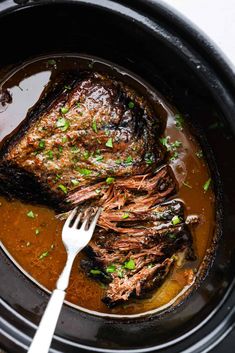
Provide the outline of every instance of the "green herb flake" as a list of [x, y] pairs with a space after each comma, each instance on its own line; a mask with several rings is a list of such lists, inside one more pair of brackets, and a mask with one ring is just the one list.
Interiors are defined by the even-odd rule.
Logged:
[[60, 179], [61, 179], [61, 175], [57, 174], [56, 175], [55, 181], [56, 179], [56, 181]]
[[191, 189], [192, 189], [192, 186], [186, 182], [183, 182], [182, 184], [187, 187]]
[[72, 89], [73, 88], [69, 85], [65, 85], [64, 88], [67, 92], [68, 91]]
[[176, 234], [170, 233], [169, 232], [168, 237], [171, 239], [176, 239]]
[[71, 179], [71, 183], [75, 186], [77, 186], [79, 183], [80, 182], [76, 179]]
[[35, 229], [35, 234], [38, 235], [39, 235], [40, 231], [40, 229], [38, 228]]
[[113, 148], [113, 143], [112, 138], [109, 138], [105, 145], [107, 146], [105, 147]]
[[84, 168], [78, 168], [77, 170], [81, 175], [86, 176], [88, 176], [93, 172], [89, 170]]
[[62, 143], [66, 143], [68, 140], [66, 136], [62, 137]]
[[95, 190], [96, 194], [100, 194], [101, 190], [102, 189], [97, 189]]
[[180, 147], [181, 147], [182, 143], [183, 142], [177, 140], [171, 143], [171, 148], [174, 150]]
[[155, 266], [153, 265], [155, 264], [151, 263], [149, 264], [148, 264], [147, 268], [150, 269]]
[[57, 128], [60, 128], [61, 130], [61, 131], [65, 132], [69, 127], [70, 126], [69, 121], [64, 118], [65, 117], [61, 117], [57, 120], [56, 124]]
[[203, 158], [203, 154], [202, 150], [200, 150], [196, 152], [196, 156], [200, 159]]
[[35, 215], [33, 211], [31, 209], [27, 214], [28, 217], [31, 218], [35, 218]]
[[211, 182], [211, 178], [209, 178], [205, 183], [203, 186], [204, 192], [207, 192], [210, 186]]
[[178, 129], [181, 130], [183, 129], [184, 119], [182, 115], [180, 114], [176, 114], [175, 117], [175, 124]]
[[80, 152], [80, 149], [76, 146], [72, 146], [71, 148], [71, 152], [75, 154], [76, 153]]
[[180, 154], [176, 151], [175, 151], [170, 158], [171, 161], [173, 161], [177, 159], [178, 159], [179, 155]]
[[77, 101], [76, 105], [79, 109], [81, 106], [82, 105], [78, 102]]
[[171, 222], [173, 225], [177, 225], [177, 224], [181, 223], [181, 220], [179, 216], [175, 215], [172, 219]]
[[97, 160], [98, 162], [103, 160], [104, 157], [100, 155], [101, 156], [97, 156], [96, 158], [96, 162]]
[[92, 128], [95, 133], [97, 133], [97, 124], [95, 120], [93, 120], [92, 124]]
[[110, 264], [112, 265], [107, 266], [106, 271], [108, 273], [112, 273], [116, 271], [116, 266], [114, 264]]
[[108, 184], [112, 184], [115, 180], [115, 178], [113, 177], [108, 177], [106, 180], [107, 185]]
[[119, 269], [118, 271], [117, 269], [117, 274], [119, 278], [123, 278], [124, 277], [123, 270]]
[[53, 152], [54, 151], [50, 150], [48, 151], [47, 152], [48, 158], [49, 160], [53, 160]]
[[58, 147], [57, 147], [59, 152], [62, 153], [63, 151], [63, 147], [59, 145]]
[[44, 149], [45, 147], [45, 141], [44, 140], [40, 140], [38, 146], [40, 149]]
[[60, 189], [66, 194], [67, 194], [67, 187], [62, 184], [59, 184], [58, 187]]
[[126, 219], [129, 218], [129, 213], [125, 212], [122, 216], [122, 219]]
[[130, 260], [124, 263], [124, 268], [131, 270], [134, 270], [135, 268], [135, 263], [133, 259], [130, 259]]
[[133, 109], [135, 105], [134, 102], [130, 101], [128, 104], [128, 107], [131, 109]]
[[100, 275], [102, 272], [100, 270], [96, 269], [91, 269], [90, 272], [90, 274], [95, 275]]
[[159, 142], [165, 147], [168, 147], [168, 144], [169, 136], [165, 137], [159, 138]]
[[88, 159], [90, 155], [88, 151], [84, 151], [83, 155], [86, 160]]
[[60, 109], [62, 114], [66, 114], [69, 110], [69, 108], [67, 107], [63, 107]]
[[49, 59], [47, 62], [48, 65], [52, 66], [56, 66], [56, 61], [53, 59]]
[[49, 255], [49, 251], [45, 251], [47, 252], [43, 252], [39, 257], [39, 260], [41, 260], [48, 256]]
[[125, 164], [132, 164], [133, 161], [132, 156], [128, 156], [125, 161]]
[[154, 154], [152, 153], [146, 153], [145, 156], [145, 158], [144, 158], [147, 165], [151, 165], [154, 161], [155, 159], [154, 158]]

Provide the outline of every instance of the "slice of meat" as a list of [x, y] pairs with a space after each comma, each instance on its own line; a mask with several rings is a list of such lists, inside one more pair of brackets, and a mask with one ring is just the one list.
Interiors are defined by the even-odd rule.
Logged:
[[[56, 208], [72, 191], [88, 188], [90, 194], [95, 189], [91, 185], [106, 179], [112, 177], [125, 177], [152, 173], [164, 158], [164, 150], [157, 142], [163, 128], [163, 124], [156, 115], [152, 107], [134, 91], [125, 85], [101, 74], [84, 72], [77, 75], [76, 79], [70, 80], [62, 90], [58, 86], [55, 91], [39, 102], [29, 113], [27, 118], [17, 133], [10, 137], [3, 147], [0, 156], [0, 191], [20, 197], [29, 201], [37, 201], [49, 204]], [[137, 177], [133, 182], [137, 185], [142, 177]], [[128, 182], [124, 178], [123, 183]]]

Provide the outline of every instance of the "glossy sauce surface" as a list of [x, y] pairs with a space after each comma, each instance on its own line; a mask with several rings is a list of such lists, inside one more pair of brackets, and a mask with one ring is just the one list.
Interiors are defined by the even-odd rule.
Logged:
[[[179, 184], [179, 191], [177, 197], [185, 202], [186, 215], [198, 215], [200, 219], [198, 226], [191, 226], [197, 260], [184, 266], [175, 268], [173, 272], [164, 283], [153, 295], [150, 299], [131, 301], [127, 304], [110, 310], [100, 301], [105, 291], [98, 283], [86, 276], [79, 266], [80, 259], [85, 255], [81, 254], [77, 257], [73, 268], [66, 299], [76, 305], [95, 311], [113, 314], [135, 314], [159, 308], [171, 302], [193, 283], [194, 274], [202, 262], [207, 250], [210, 246], [214, 231], [214, 197], [211, 185], [205, 190], [205, 184], [210, 177], [208, 167], [202, 155], [200, 147], [184, 121], [177, 129], [174, 111], [159, 96], [143, 86], [127, 74], [98, 61], [94, 62], [88, 58], [65, 56], [66, 57], [42, 58], [23, 65], [15, 71], [13, 71], [3, 83], [2, 88], [8, 90], [12, 97], [12, 102], [0, 107], [0, 139], [2, 140], [15, 129], [25, 117], [28, 109], [36, 103], [49, 81], [52, 85], [58, 73], [78, 69], [89, 69], [93, 67], [97, 70], [107, 71], [126, 80], [144, 94], [148, 94], [155, 106], [156, 111], [167, 121], [165, 136], [170, 136], [167, 140], [168, 144], [178, 141], [182, 144], [170, 153], [174, 157], [171, 163]], [[0, 221], [1, 225], [0, 234], [2, 242], [8, 251], [23, 268], [28, 273], [43, 286], [50, 290], [54, 288], [57, 279], [65, 263], [66, 255], [61, 239], [61, 233], [63, 222], [55, 218], [54, 211], [42, 206], [25, 204], [17, 200], [10, 201], [0, 195]]]

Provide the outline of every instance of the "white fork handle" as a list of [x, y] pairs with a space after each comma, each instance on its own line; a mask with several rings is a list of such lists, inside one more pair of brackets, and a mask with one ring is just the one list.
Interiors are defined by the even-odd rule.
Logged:
[[57, 289], [54, 290], [49, 301], [38, 328], [30, 347], [27, 353], [48, 353], [50, 346], [51, 342], [61, 310], [65, 295], [65, 291], [68, 285], [70, 274], [74, 259], [75, 259], [77, 252], [73, 252], [68, 254], [67, 261], [65, 266], [57, 282]]
[[52, 293], [51, 297], [49, 301], [46, 309], [43, 315], [40, 323], [31, 345], [27, 353], [48, 353], [53, 335], [57, 322], [58, 318], [60, 314], [65, 295], [65, 291], [57, 289], [55, 289]]

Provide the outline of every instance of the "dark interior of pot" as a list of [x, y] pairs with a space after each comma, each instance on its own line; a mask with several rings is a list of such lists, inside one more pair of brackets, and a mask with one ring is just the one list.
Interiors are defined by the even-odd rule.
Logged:
[[[95, 316], [65, 305], [59, 320], [52, 346], [55, 350], [68, 353], [77, 350], [90, 349], [103, 351], [107, 349], [115, 351], [130, 349], [161, 349], [165, 352], [179, 352], [195, 344], [212, 331], [227, 317], [224, 331], [232, 319], [230, 307], [234, 305], [229, 295], [229, 289], [234, 290], [233, 284], [235, 271], [235, 213], [234, 204], [235, 190], [233, 185], [235, 174], [233, 152], [235, 148], [235, 123], [230, 114], [235, 110], [235, 92], [215, 58], [206, 55], [198, 43], [188, 40], [189, 33], [182, 33], [178, 25], [172, 26], [167, 20], [161, 7], [151, 8], [139, 1], [131, 9], [117, 3], [102, 1], [97, 4], [93, 1], [67, 1], [54, 4], [35, 4], [3, 13], [0, 18], [1, 48], [9, 48], [1, 51], [0, 64], [2, 68], [45, 54], [71, 53], [92, 55], [121, 66], [142, 78], [156, 89], [186, 117], [202, 147], [207, 153], [206, 157], [211, 171], [216, 199], [216, 220], [217, 228], [212, 249], [208, 256], [209, 261], [205, 278], [184, 302], [173, 310], [137, 319], [114, 319]], [[48, 294], [27, 278], [2, 251], [1, 256], [1, 281], [0, 288], [3, 306], [4, 329], [12, 339], [3, 338], [3, 345], [11, 351], [23, 352], [28, 345], [49, 298]], [[33, 39], [28, 35], [33, 32]]]

